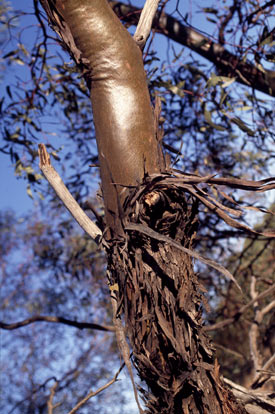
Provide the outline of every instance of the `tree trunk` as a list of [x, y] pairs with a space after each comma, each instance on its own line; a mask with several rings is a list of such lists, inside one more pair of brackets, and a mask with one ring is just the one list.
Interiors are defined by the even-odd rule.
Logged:
[[133, 351], [134, 363], [142, 380], [148, 384], [149, 392], [143, 391], [149, 413], [205, 414], [246, 413], [220, 381], [218, 364], [214, 360], [212, 347], [202, 328], [201, 308], [202, 292], [194, 270], [191, 257], [172, 244], [157, 239], [156, 232], [166, 236], [184, 247], [191, 247], [196, 224], [196, 207], [191, 198], [187, 203], [183, 191], [172, 185], [164, 185], [160, 179], [167, 176], [161, 169], [162, 156], [158, 148], [157, 136], [140, 51], [129, 34], [116, 17], [106, 0], [64, 0], [52, 1], [41, 0], [53, 27], [61, 37], [77, 64], [81, 66], [91, 92], [107, 225], [111, 228], [108, 253], [108, 266], [111, 286], [119, 285], [117, 317], [124, 317], [127, 331]]
[[107, 225], [115, 232], [119, 232], [120, 224], [119, 217], [126, 194], [126, 186], [134, 186], [143, 179], [145, 173], [151, 174], [159, 171], [157, 142], [154, 136], [154, 127], [153, 116], [143, 63], [141, 51], [113, 12], [107, 1], [103, 0], [60, 0], [54, 1], [41, 0], [53, 27], [61, 37], [71, 55], [82, 68], [90, 90], [100, 165], [100, 169]]
[[[134, 363], [142, 380], [149, 386], [149, 392], [143, 391], [149, 413], [169, 414], [173, 413], [196, 414], [247, 413], [244, 409], [236, 403], [235, 398], [225, 388], [220, 379], [218, 362], [214, 361], [213, 350], [209, 339], [203, 331], [202, 322], [202, 288], [194, 271], [191, 257], [174, 246], [157, 239], [157, 233], [167, 236], [187, 248], [191, 246], [196, 226], [196, 203], [189, 205], [178, 189], [158, 185], [158, 180], [153, 181], [149, 179], [137, 191], [128, 202], [125, 212], [124, 226], [126, 234], [124, 242], [112, 244], [109, 265], [112, 277], [111, 283], [119, 283], [119, 306], [124, 315], [126, 328], [133, 350]], [[129, 223], [139, 223], [135, 230]], [[151, 237], [149, 228], [155, 231]]]

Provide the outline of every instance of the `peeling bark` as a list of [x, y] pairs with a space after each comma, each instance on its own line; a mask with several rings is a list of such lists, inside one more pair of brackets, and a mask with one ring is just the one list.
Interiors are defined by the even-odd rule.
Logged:
[[[151, 238], [138, 232], [126, 231], [123, 243], [115, 241], [110, 244], [109, 256], [110, 282], [119, 284], [118, 306], [120, 313], [124, 314], [126, 330], [132, 346], [134, 363], [141, 378], [149, 386], [150, 392], [143, 391], [148, 413], [220, 414], [225, 413], [244, 414], [246, 412], [221, 382], [219, 374], [219, 367], [213, 356], [213, 349], [209, 339], [203, 330], [202, 321], [202, 310], [203, 290], [194, 271], [191, 257], [173, 246]], [[191, 199], [187, 202], [182, 191], [172, 187], [159, 186], [151, 183], [149, 177], [147, 183], [127, 200], [126, 215], [123, 223], [126, 229], [129, 222], [140, 223], [170, 237], [186, 247], [191, 247], [196, 227], [196, 203]]]

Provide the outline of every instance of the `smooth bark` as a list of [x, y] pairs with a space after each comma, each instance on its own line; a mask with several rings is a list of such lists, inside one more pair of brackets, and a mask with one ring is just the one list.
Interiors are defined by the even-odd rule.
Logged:
[[122, 205], [127, 192], [125, 186], [136, 186], [143, 178], [146, 173], [150, 174], [159, 171], [157, 143], [155, 137], [153, 116], [143, 63], [141, 51], [133, 39], [117, 18], [106, 0], [58, 0], [55, 5], [50, 1], [42, 0], [42, 4], [47, 12], [53, 26], [62, 38], [75, 61], [84, 68], [85, 78], [90, 89], [100, 164], [100, 168], [107, 223], [112, 228], [119, 229], [119, 222], [117, 218], [122, 211]]

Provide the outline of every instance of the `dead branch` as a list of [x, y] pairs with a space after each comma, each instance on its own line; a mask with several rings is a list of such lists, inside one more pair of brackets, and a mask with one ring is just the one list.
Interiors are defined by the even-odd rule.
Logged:
[[125, 363], [123, 363], [113, 378], [113, 379], [103, 386], [99, 388], [94, 392], [91, 391], [89, 394], [76, 404], [76, 406], [67, 414], [72, 414], [76, 413], [78, 409], [82, 406], [91, 398], [95, 396], [101, 392], [106, 389], [110, 386], [116, 381], [119, 374], [121, 372], [125, 365]]
[[71, 320], [62, 317], [37, 315], [26, 319], [19, 322], [8, 324], [0, 321], [0, 328], [7, 330], [14, 330], [31, 324], [36, 322], [40, 322], [61, 323], [66, 325], [75, 327], [79, 329], [90, 329], [104, 331], [110, 331], [112, 332], [116, 330], [113, 326], [105, 325], [101, 325], [93, 323], [79, 322]]
[[39, 144], [39, 154], [40, 162], [39, 166], [42, 172], [49, 183], [55, 191], [57, 195], [71, 214], [79, 224], [86, 233], [98, 244], [99, 244], [102, 234], [101, 230], [97, 226], [86, 214], [81, 208], [64, 184], [61, 178], [57, 172], [51, 164], [49, 155], [44, 144]]
[[151, 29], [153, 20], [155, 16], [160, 0], [146, 0], [145, 4], [142, 10], [138, 24], [133, 38], [141, 49], [143, 49], [150, 34]]

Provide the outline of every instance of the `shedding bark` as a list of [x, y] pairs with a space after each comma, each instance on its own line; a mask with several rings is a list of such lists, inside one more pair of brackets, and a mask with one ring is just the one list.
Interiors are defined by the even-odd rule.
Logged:
[[148, 412], [168, 414], [176, 413], [205, 414], [237, 413], [242, 414], [246, 412], [236, 401], [220, 380], [218, 364], [214, 359], [212, 346], [202, 327], [202, 310], [203, 290], [194, 271], [191, 257], [173, 245], [162, 241], [162, 236], [157, 240], [148, 234], [133, 230], [129, 223], [141, 223], [146, 227], [171, 238], [184, 247], [190, 248], [194, 237], [197, 223], [196, 202], [192, 199], [186, 200], [183, 191], [169, 186], [153, 184], [149, 177], [147, 182], [126, 200], [124, 221], [125, 235], [123, 242], [114, 241], [110, 242], [109, 259], [109, 268], [112, 276], [111, 284], [119, 283], [118, 309], [124, 314], [126, 328], [133, 350], [134, 363], [142, 380], [146, 381], [150, 391], [140, 390], [144, 396]]

